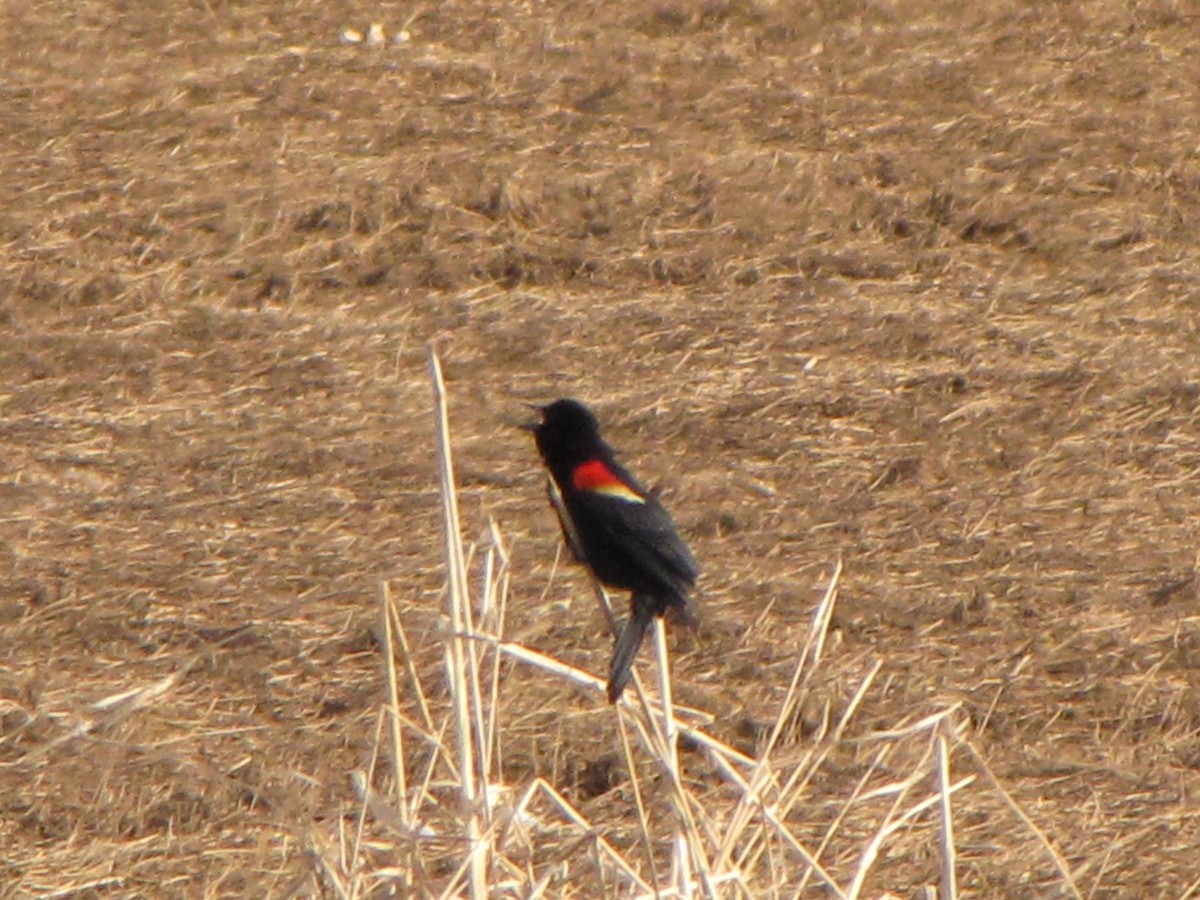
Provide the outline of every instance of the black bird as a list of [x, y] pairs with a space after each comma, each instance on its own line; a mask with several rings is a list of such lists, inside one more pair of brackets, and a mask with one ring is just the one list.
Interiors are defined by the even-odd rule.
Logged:
[[546, 406], [534, 407], [542, 414], [542, 422], [529, 426], [541, 457], [560, 494], [568, 521], [560, 522], [569, 545], [583, 564], [606, 586], [631, 591], [631, 613], [616, 642], [610, 667], [607, 697], [615, 704], [630, 678], [630, 668], [654, 615], [661, 616], [672, 608], [683, 621], [694, 624], [697, 616], [687, 597], [698, 575], [698, 565], [662, 504], [616, 461], [613, 449], [601, 438], [598, 420], [588, 408], [574, 399], [560, 399]]

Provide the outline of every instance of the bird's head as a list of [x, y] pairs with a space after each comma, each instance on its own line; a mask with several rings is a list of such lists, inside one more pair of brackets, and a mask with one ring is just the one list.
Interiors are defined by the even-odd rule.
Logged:
[[588, 407], [574, 399], [560, 399], [546, 405], [528, 404], [542, 416], [540, 420], [522, 426], [533, 434], [540, 453], [545, 461], [552, 464], [588, 456], [600, 441], [598, 420]]

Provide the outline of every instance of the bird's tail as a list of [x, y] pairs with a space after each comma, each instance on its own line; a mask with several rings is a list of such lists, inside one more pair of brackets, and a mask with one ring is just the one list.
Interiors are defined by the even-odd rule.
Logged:
[[611, 662], [607, 691], [609, 702], [615, 704], [620, 698], [631, 676], [631, 667], [654, 615], [654, 604], [651, 598], [641, 595], [635, 595], [632, 599], [630, 616], [626, 621], [615, 645]]

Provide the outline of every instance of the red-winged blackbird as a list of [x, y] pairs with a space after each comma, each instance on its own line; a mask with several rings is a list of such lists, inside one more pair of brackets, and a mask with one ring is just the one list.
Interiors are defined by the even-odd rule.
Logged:
[[538, 408], [543, 421], [531, 427], [540, 454], [560, 493], [569, 521], [561, 523], [567, 542], [603, 585], [631, 591], [631, 613], [616, 642], [609, 672], [608, 698], [615, 703], [629, 680], [631, 666], [653, 617], [674, 608], [684, 621], [695, 622], [695, 614], [687, 595], [698, 575], [697, 563], [661, 503], [616, 461], [613, 449], [600, 437], [598, 420], [587, 407], [575, 400], [562, 399]]

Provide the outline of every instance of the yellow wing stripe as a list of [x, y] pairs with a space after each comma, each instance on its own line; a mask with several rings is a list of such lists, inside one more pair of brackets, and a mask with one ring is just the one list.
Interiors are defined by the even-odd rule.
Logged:
[[588, 490], [594, 493], [612, 497], [618, 499], [631, 503], [642, 504], [646, 503], [645, 499], [632, 489], [619, 482], [590, 487]]

